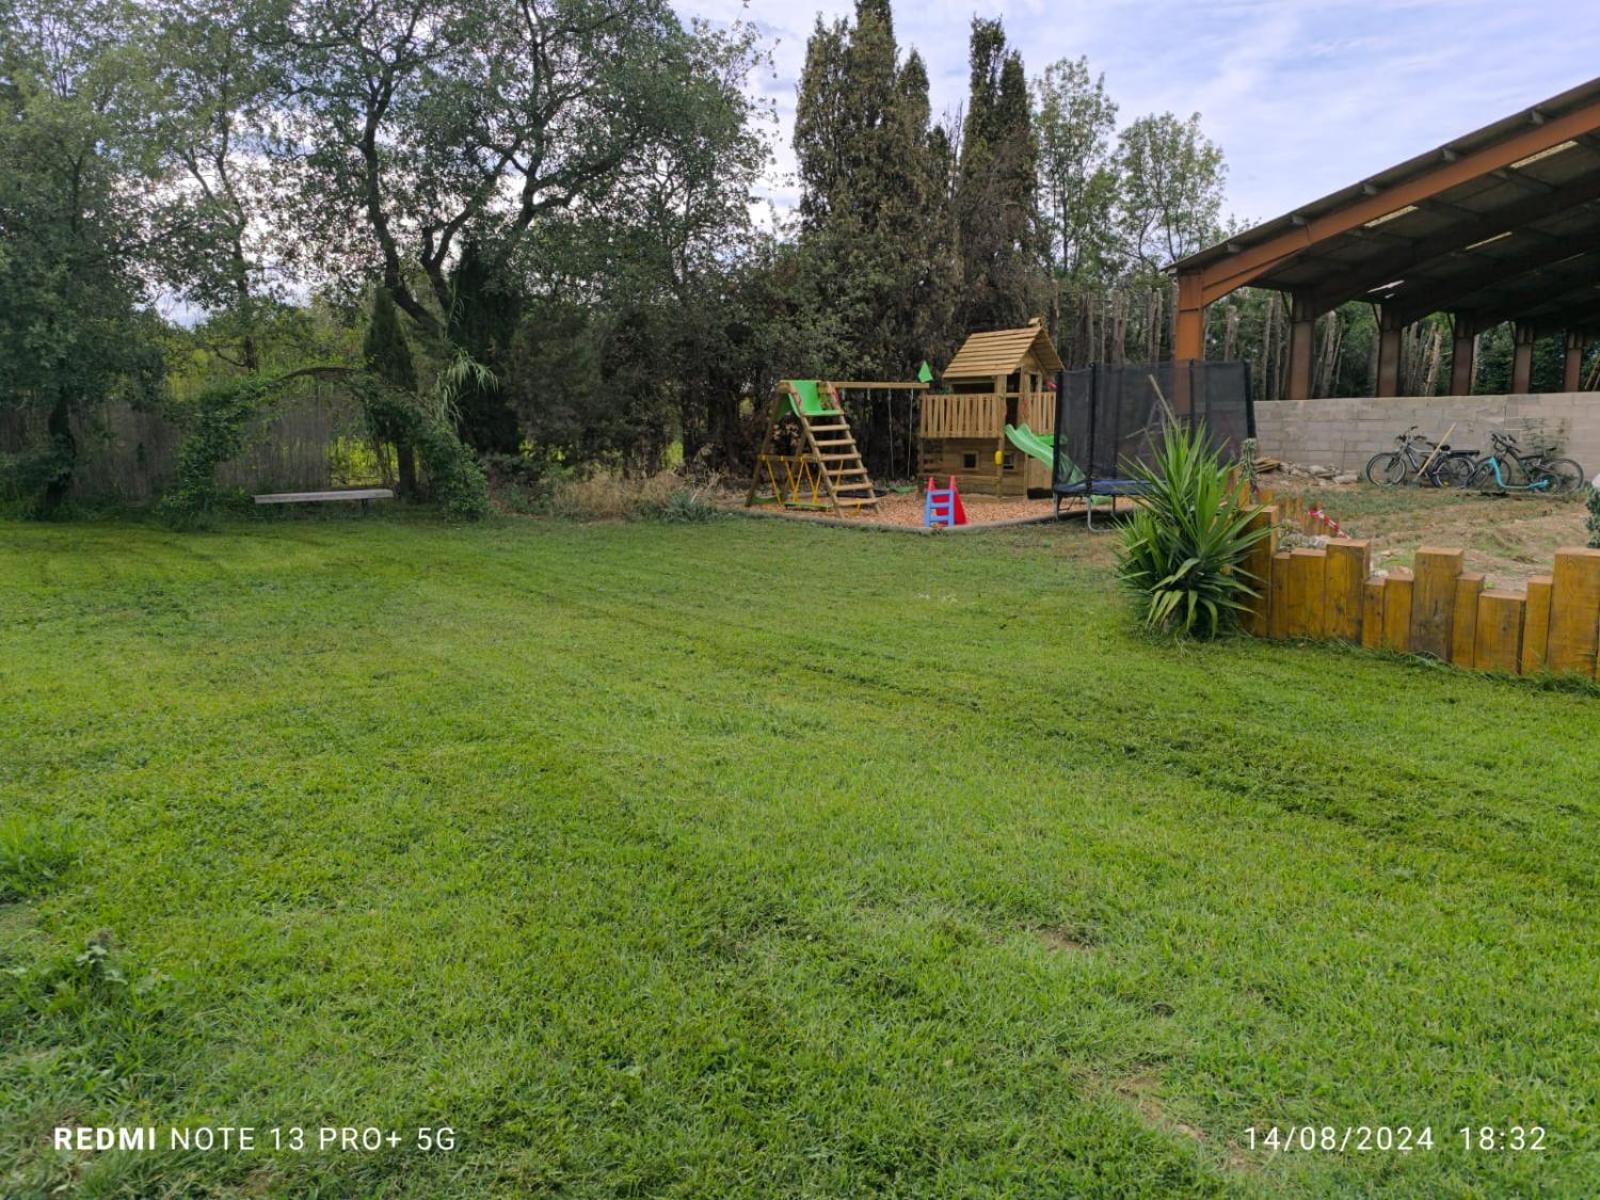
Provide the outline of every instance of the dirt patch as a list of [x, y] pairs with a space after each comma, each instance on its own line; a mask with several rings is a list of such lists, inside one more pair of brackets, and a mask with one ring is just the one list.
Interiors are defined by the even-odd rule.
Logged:
[[1046, 927], [1033, 930], [1038, 940], [1049, 950], [1056, 953], [1073, 954], [1089, 953], [1095, 949], [1094, 944], [1083, 935], [1082, 931], [1064, 927]]
[[1204, 1131], [1195, 1126], [1176, 1119], [1167, 1110], [1161, 1098], [1159, 1080], [1148, 1071], [1111, 1080], [1110, 1090], [1120, 1099], [1134, 1107], [1145, 1122], [1153, 1127], [1185, 1136], [1197, 1142], [1207, 1141]]
[[[1334, 485], [1266, 476], [1262, 484], [1277, 494], [1303, 495], [1308, 506], [1315, 503], [1342, 526], [1347, 536], [1371, 540], [1373, 568], [1382, 570], [1411, 565], [1418, 547], [1460, 548], [1466, 552], [1466, 571], [1484, 574], [1487, 587], [1521, 588], [1531, 576], [1549, 573], [1557, 548], [1587, 544], [1583, 497], [1559, 500], [1528, 496], [1499, 496], [1407, 487], [1382, 489], [1368, 484]], [[1326, 531], [1314, 518], [1306, 523], [1303, 531], [1310, 534]]]

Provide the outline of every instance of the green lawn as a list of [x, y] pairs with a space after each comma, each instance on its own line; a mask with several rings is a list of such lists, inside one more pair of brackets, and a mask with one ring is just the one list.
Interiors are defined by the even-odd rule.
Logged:
[[[1338, 650], [1249, 643], [1173, 649], [1132, 630], [1098, 542], [1078, 527], [928, 539], [729, 519], [698, 526], [496, 523], [464, 530], [379, 518], [276, 521], [190, 535], [136, 525], [0, 526], [0, 1096], [0, 1195], [176, 1196], [1579, 1196], [1600, 1180], [1599, 699]], [[75, 1153], [48, 1147], [57, 1124], [273, 1126], [453, 1127], [454, 1151]], [[1433, 1150], [1251, 1151], [1247, 1128], [1431, 1126]], [[1465, 1151], [1458, 1127], [1543, 1125], [1543, 1151]]]

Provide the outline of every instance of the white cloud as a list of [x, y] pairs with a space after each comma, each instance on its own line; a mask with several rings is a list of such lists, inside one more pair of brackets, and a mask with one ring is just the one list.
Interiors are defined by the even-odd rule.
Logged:
[[[1587, 80], [1600, 60], [1600, 6], [1467, 0], [1096, 0], [1051, 4], [1035, 0], [997, 0], [982, 11], [1002, 17], [1013, 45], [1020, 49], [1031, 77], [1058, 58], [1087, 56], [1092, 69], [1103, 72], [1125, 122], [1150, 111], [1201, 112], [1203, 126], [1228, 157], [1228, 210], [1247, 222], [1268, 219]], [[814, 19], [850, 15], [853, 3], [801, 8], [789, 0], [676, 0], [682, 12], [719, 21], [751, 19], [774, 44], [776, 77], [761, 81], [760, 90], [777, 101], [780, 124], [772, 193], [781, 202], [792, 198], [794, 93]], [[896, 34], [903, 50], [915, 46], [928, 62], [934, 112], [957, 109], [965, 95], [971, 3], [930, 0], [895, 7]]]

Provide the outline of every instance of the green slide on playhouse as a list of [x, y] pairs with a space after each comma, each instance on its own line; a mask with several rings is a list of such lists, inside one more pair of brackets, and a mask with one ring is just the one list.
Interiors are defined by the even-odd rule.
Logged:
[[[1011, 443], [1026, 454], [1049, 466], [1054, 465], [1054, 446], [1050, 439], [1041, 437], [1033, 432], [1028, 425], [1014, 426], [1006, 424], [1004, 428], [1005, 435]], [[1080, 469], [1068, 458], [1067, 463], [1070, 474], [1067, 483], [1076, 483], [1082, 481], [1084, 477]]]
[[[808, 417], [835, 415], [839, 411], [831, 406], [831, 399], [823, 397], [819, 392], [819, 380], [788, 380], [794, 394], [787, 396], [785, 406], [787, 410]], [[799, 397], [799, 408], [796, 410], [795, 395]]]

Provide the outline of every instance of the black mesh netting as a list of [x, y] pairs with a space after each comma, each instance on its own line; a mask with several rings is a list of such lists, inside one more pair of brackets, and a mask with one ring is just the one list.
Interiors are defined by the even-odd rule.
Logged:
[[[1150, 463], [1161, 436], [1163, 420], [1162, 396], [1176, 410], [1181, 399], [1175, 391], [1173, 363], [1112, 367], [1096, 366], [1059, 375], [1056, 420], [1058, 435], [1054, 468], [1054, 490], [1057, 495], [1128, 495], [1140, 490], [1125, 464], [1130, 461]], [[1178, 418], [1184, 424], [1202, 422], [1229, 462], [1236, 458], [1243, 439], [1254, 436], [1254, 417], [1247, 364], [1240, 362], [1194, 362], [1181, 367], [1189, 382], [1189, 411]]]

